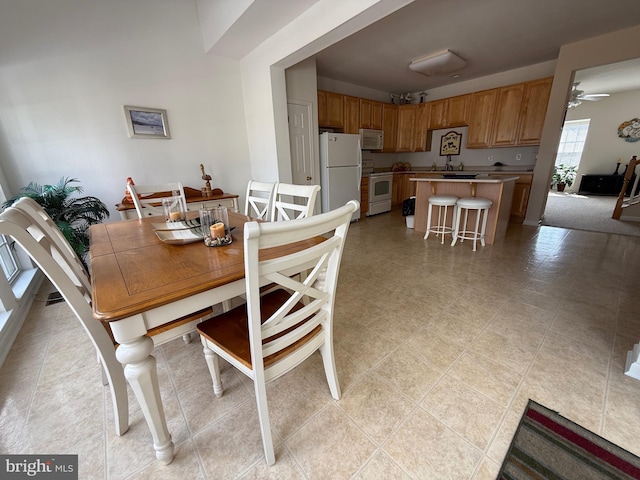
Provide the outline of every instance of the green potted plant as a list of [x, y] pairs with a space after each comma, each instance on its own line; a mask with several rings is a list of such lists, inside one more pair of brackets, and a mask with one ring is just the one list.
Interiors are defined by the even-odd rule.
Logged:
[[105, 204], [95, 197], [91, 196], [79, 197], [73, 195], [83, 193], [83, 187], [70, 185], [80, 181], [74, 178], [62, 178], [56, 185], [40, 185], [31, 181], [26, 187], [21, 188], [21, 194], [4, 202], [2, 207], [7, 208], [20, 198], [25, 196], [33, 199], [42, 206], [61, 231], [78, 256], [84, 261], [85, 256], [89, 249], [89, 237], [88, 230], [90, 225], [100, 223], [109, 216], [109, 211]]
[[571, 165], [559, 164], [554, 167], [554, 172], [552, 178], [553, 182], [556, 186], [557, 190], [560, 192], [564, 191], [565, 187], [571, 187], [576, 179], [577, 173], [577, 167]]

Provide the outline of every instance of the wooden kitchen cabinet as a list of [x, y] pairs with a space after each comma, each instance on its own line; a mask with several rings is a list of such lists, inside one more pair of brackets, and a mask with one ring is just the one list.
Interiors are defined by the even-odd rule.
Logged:
[[528, 205], [532, 182], [533, 174], [527, 173], [520, 174], [506, 173], [502, 174], [497, 172], [490, 174], [494, 176], [512, 176], [516, 175], [519, 177], [514, 186], [514, 192], [510, 212], [510, 223], [523, 223]]
[[404, 194], [403, 189], [403, 179], [406, 174], [397, 172], [393, 174], [392, 191], [392, 208], [397, 206], [402, 205], [402, 201], [404, 200], [403, 195]]
[[412, 152], [414, 149], [414, 134], [417, 106], [414, 104], [408, 104], [406, 105], [399, 105], [398, 110], [397, 143], [396, 148], [396, 152]]
[[497, 99], [498, 89], [493, 89], [473, 93], [471, 99], [468, 134], [467, 141], [467, 148], [489, 148], [491, 144], [494, 114]]
[[543, 128], [552, 85], [553, 77], [536, 80], [527, 82], [526, 81], [520, 121], [518, 129], [517, 142], [518, 145], [539, 145], [541, 138]]
[[344, 108], [344, 133], [349, 134], [358, 134], [360, 127], [360, 98], [351, 96], [345, 95], [343, 96]]
[[383, 128], [384, 136], [382, 152], [395, 152], [397, 144], [398, 105], [388, 104], [383, 104]]
[[340, 94], [318, 90], [318, 126], [344, 128], [344, 96]]
[[516, 144], [518, 127], [520, 119], [522, 102], [524, 97], [525, 84], [522, 83], [498, 88], [497, 101], [493, 126], [493, 130], [491, 146], [512, 146]]
[[467, 94], [448, 98], [449, 102], [447, 116], [447, 127], [465, 126], [468, 125], [469, 117], [469, 111], [471, 96], [471, 94]]
[[365, 218], [367, 212], [369, 208], [369, 176], [361, 176], [361, 185], [360, 208], [360, 219]]
[[413, 151], [417, 152], [430, 151], [431, 147], [431, 135], [428, 131], [429, 113], [430, 103], [426, 103], [416, 104], [416, 111], [415, 126], [413, 135], [414, 139], [414, 147]]
[[382, 130], [382, 121], [383, 103], [376, 101], [361, 98], [359, 99], [360, 115], [360, 128]]
[[471, 94], [457, 96], [430, 102], [429, 125], [429, 129], [439, 129], [458, 126], [464, 126], [468, 124], [470, 106]]

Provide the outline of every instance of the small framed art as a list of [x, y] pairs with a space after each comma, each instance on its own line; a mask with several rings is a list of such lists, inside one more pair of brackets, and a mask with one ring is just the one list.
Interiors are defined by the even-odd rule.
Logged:
[[132, 138], [142, 138], [171, 139], [170, 135], [166, 110], [153, 108], [129, 106], [124, 106], [129, 135]]

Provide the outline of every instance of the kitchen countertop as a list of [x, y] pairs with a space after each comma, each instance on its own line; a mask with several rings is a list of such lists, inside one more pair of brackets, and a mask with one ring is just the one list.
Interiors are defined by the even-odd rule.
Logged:
[[511, 181], [516, 181], [519, 177], [515, 175], [513, 176], [504, 176], [506, 175], [493, 176], [489, 173], [484, 175], [479, 175], [474, 178], [462, 178], [458, 179], [454, 178], [410, 178], [409, 181], [422, 182], [440, 182], [463, 183], [503, 183]]

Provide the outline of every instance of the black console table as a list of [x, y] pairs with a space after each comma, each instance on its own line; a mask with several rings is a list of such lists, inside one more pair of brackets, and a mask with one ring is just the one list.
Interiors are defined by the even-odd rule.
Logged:
[[[582, 175], [578, 194], [605, 195], [611, 195], [616, 196], [620, 193], [624, 180], [624, 175], [612, 175], [608, 174], [604, 175], [584, 174]], [[635, 180], [635, 174], [629, 183], [627, 190], [627, 195], [629, 194]]]

